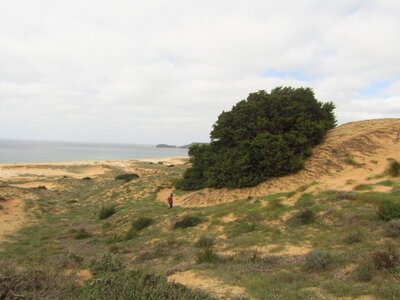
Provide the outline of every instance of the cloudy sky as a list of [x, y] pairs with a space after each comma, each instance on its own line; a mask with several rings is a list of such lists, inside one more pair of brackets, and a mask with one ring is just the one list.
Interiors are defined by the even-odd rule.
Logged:
[[183, 144], [195, 141], [207, 141], [211, 127], [222, 110], [228, 110], [251, 92], [285, 85], [313, 87], [318, 100], [335, 102], [339, 123], [375, 118], [400, 117], [400, 0], [362, 0], [283, 0], [279, 1], [261, 0], [238, 1], [234, 0], [156, 0], [139, 1], [71, 0], [67, 1], [41, 0], [1, 0], [0, 5], [0, 138], [44, 140], [133, 143], [150, 144], [160, 143]]

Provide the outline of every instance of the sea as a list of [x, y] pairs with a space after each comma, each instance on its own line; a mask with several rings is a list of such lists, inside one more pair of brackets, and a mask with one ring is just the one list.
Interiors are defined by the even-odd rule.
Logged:
[[0, 140], [0, 163], [17, 163], [70, 161], [91, 160], [126, 160], [150, 158], [163, 158], [188, 155], [188, 150], [179, 148], [158, 148], [154, 145], [125, 144], [93, 143], [61, 142], [32, 141], [12, 140]]

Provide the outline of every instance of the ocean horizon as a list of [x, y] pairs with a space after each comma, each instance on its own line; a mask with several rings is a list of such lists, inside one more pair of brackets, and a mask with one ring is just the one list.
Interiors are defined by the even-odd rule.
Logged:
[[178, 156], [188, 156], [188, 149], [174, 148], [158, 148], [154, 145], [128, 144], [67, 142], [43, 141], [19, 140], [12, 140], [0, 139], [0, 163], [23, 163], [77, 161], [86, 160], [129, 160], [149, 158], [164, 158]]

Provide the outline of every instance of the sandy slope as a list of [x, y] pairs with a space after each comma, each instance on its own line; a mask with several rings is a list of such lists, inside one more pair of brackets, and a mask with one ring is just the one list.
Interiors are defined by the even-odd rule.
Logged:
[[[177, 205], [188, 206], [209, 206], [238, 199], [253, 197], [274, 193], [292, 191], [302, 186], [318, 182], [309, 189], [319, 189], [323, 190], [330, 189], [350, 190], [356, 185], [362, 183], [374, 183], [375, 180], [368, 180], [371, 176], [383, 173], [388, 165], [388, 158], [400, 159], [400, 119], [378, 119], [348, 123], [329, 131], [325, 140], [313, 150], [312, 156], [306, 160], [304, 169], [295, 174], [278, 178], [274, 178], [262, 183], [255, 187], [240, 189], [208, 189], [188, 194], [175, 198]], [[351, 165], [345, 161], [351, 157], [359, 166]], [[353, 184], [349, 184], [349, 180], [353, 180]], [[380, 181], [383, 179], [376, 179], [375, 181]]]

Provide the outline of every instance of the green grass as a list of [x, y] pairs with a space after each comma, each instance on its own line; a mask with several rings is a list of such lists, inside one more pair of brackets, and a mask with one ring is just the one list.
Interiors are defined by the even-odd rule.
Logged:
[[[223, 283], [243, 287], [247, 296], [262, 299], [314, 299], [320, 293], [328, 298], [355, 298], [366, 295], [384, 299], [397, 299], [400, 295], [397, 268], [373, 268], [371, 280], [363, 277], [366, 273], [362, 266], [369, 268], [374, 252], [381, 250], [383, 242], [399, 239], [385, 234], [389, 223], [377, 216], [380, 204], [399, 200], [398, 193], [333, 191], [284, 193], [265, 195], [251, 200], [242, 199], [209, 207], [176, 207], [172, 210], [167, 209], [165, 204], [155, 200], [161, 186], [167, 186], [184, 171], [184, 166], [167, 167], [155, 164], [139, 163], [141, 168], [148, 168], [154, 175], [139, 178], [128, 184], [122, 184], [113, 178], [123, 171], [114, 169], [87, 182], [72, 177], [57, 179], [69, 189], [57, 191], [32, 189], [24, 195], [33, 221], [3, 244], [0, 261], [0, 278], [15, 276], [12, 291], [17, 294], [38, 299], [48, 298], [56, 299], [68, 296], [72, 299], [118, 297], [133, 297], [132, 289], [140, 293], [138, 297], [148, 297], [149, 288], [128, 278], [149, 283], [145, 278], [150, 278], [154, 285], [152, 297], [173, 297], [210, 297], [175, 285], [167, 285], [165, 275], [188, 270], [205, 277], [216, 278]], [[323, 269], [304, 268], [305, 252], [323, 248], [329, 255], [329, 261]], [[80, 270], [91, 268], [96, 276], [82, 287], [77, 287], [74, 283], [77, 277], [65, 275], [65, 270]], [[314, 216], [311, 223], [287, 227], [287, 219], [309, 210]], [[112, 216], [99, 222], [99, 209], [115, 204], [116, 211]], [[80, 227], [92, 235], [88, 238], [74, 239]], [[349, 274], [342, 271], [349, 265], [360, 266], [360, 274], [356, 275], [356, 270]], [[200, 222], [193, 226], [188, 216], [199, 218]], [[185, 227], [181, 229], [174, 229], [174, 224], [184, 221]], [[26, 285], [21, 284], [29, 276], [36, 279]], [[113, 253], [112, 259], [103, 261], [104, 254]], [[398, 184], [395, 178], [389, 186], [396, 188]], [[228, 222], [223, 218], [230, 215], [235, 219]], [[96, 261], [104, 266], [96, 270]], [[40, 271], [33, 276], [34, 266]], [[52, 285], [45, 283], [53, 277]], [[288, 198], [300, 196], [298, 201]], [[178, 291], [190, 294], [173, 294]], [[1, 195], [7, 199], [13, 195]]]

